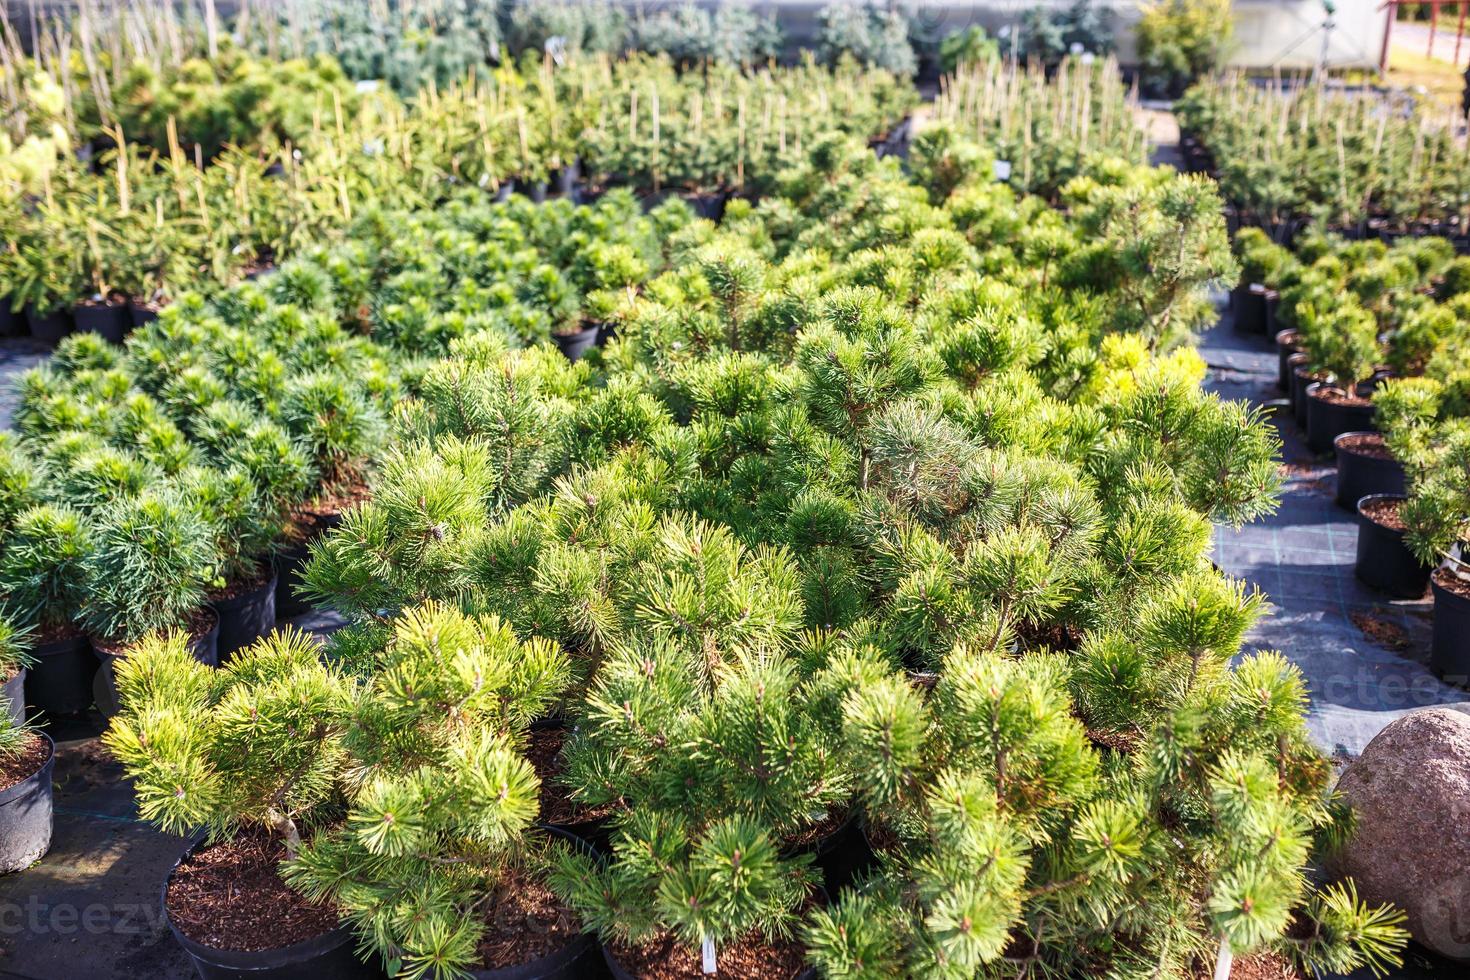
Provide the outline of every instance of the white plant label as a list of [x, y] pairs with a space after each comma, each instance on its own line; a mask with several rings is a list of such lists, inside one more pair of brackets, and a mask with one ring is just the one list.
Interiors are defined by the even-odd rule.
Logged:
[[715, 945], [712, 938], [707, 937], [703, 939], [701, 952], [702, 958], [702, 970], [704, 974], [712, 975], [717, 973], [717, 961]]
[[997, 181], [1005, 181], [1010, 178], [1012, 171], [1012, 163], [1007, 160], [995, 160], [993, 166], [994, 179]]

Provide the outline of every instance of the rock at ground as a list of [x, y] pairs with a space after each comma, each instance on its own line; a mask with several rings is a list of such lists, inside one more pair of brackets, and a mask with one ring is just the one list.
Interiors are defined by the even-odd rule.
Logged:
[[1337, 861], [1339, 872], [1355, 880], [1361, 897], [1373, 904], [1390, 902], [1407, 912], [1409, 930], [1419, 943], [1448, 958], [1470, 963], [1470, 715], [1446, 707], [1416, 711], [1387, 725], [1344, 772], [1337, 787], [1357, 813], [1358, 833]]

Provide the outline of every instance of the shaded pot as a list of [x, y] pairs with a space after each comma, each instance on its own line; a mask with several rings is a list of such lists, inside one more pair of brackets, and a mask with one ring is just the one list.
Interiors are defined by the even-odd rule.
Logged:
[[194, 941], [181, 933], [167, 914], [167, 896], [169, 885], [182, 863], [205, 846], [207, 838], [199, 834], [175, 862], [163, 884], [160, 899], [162, 915], [175, 939], [191, 960], [199, 976], [205, 980], [366, 980], [384, 976], [381, 970], [360, 960], [356, 953], [357, 937], [349, 927], [341, 925], [319, 936], [281, 948], [249, 951], [217, 949]]
[[1316, 383], [1306, 388], [1308, 446], [1314, 454], [1323, 454], [1331, 451], [1338, 436], [1350, 432], [1375, 431], [1374, 418], [1374, 407], [1370, 400], [1365, 404], [1355, 404], [1332, 401], [1324, 397], [1331, 389], [1323, 383]]
[[683, 199], [692, 207], [697, 216], [717, 223], [722, 220], [726, 207], [731, 195], [723, 190], [709, 193], [698, 193], [681, 195]]
[[50, 343], [57, 343], [71, 332], [72, 328], [71, 318], [65, 310], [57, 310], [47, 314], [40, 314], [33, 307], [27, 306], [25, 316], [31, 336], [39, 340]]
[[55, 744], [48, 735], [41, 731], [40, 736], [45, 740], [48, 751], [47, 759], [36, 772], [0, 792], [0, 874], [15, 872], [28, 867], [47, 853], [51, 844], [53, 813], [53, 794], [52, 779], [55, 761]]
[[1306, 390], [1311, 385], [1317, 383], [1318, 379], [1306, 368], [1307, 354], [1292, 355], [1288, 362], [1292, 365], [1291, 374], [1291, 385], [1289, 395], [1292, 407], [1293, 415], [1299, 427], [1305, 429], [1307, 422]]
[[815, 846], [807, 850], [813, 855], [813, 864], [821, 871], [823, 885], [828, 895], [834, 895], [854, 881], [858, 875], [874, 866], [876, 857], [869, 844], [856, 807], [832, 833], [815, 842]]
[[29, 652], [34, 662], [27, 672], [25, 683], [25, 697], [27, 704], [49, 718], [84, 713], [94, 702], [93, 683], [98, 670], [98, 661], [88, 636], [79, 633], [36, 646]]
[[110, 300], [90, 304], [80, 303], [74, 306], [72, 313], [75, 332], [89, 332], [94, 333], [115, 344], [121, 344], [133, 325], [127, 303], [115, 303]]
[[1441, 570], [1430, 578], [1434, 605], [1433, 613], [1434, 617], [1430, 665], [1432, 670], [1447, 682], [1463, 687], [1470, 687], [1470, 599], [1443, 586], [1440, 580], [1454, 573]]
[[1405, 543], [1405, 532], [1379, 523], [1369, 516], [1365, 509], [1376, 503], [1390, 501], [1401, 502], [1406, 498], [1396, 495], [1377, 494], [1364, 497], [1357, 504], [1359, 530], [1356, 545], [1355, 573], [1358, 579], [1371, 587], [1394, 597], [1418, 599], [1423, 595], [1431, 570], [1417, 559]]
[[[476, 980], [576, 980], [597, 974], [596, 965], [599, 944], [593, 932], [583, 932], [559, 949], [524, 963], [493, 969], [470, 970], [468, 975]], [[594, 858], [598, 857], [596, 850], [586, 841], [567, 831], [554, 826], [540, 825], [543, 831], [566, 842], [574, 848]]]
[[[120, 707], [114, 671], [116, 662], [127, 656], [127, 647], [115, 650], [93, 644], [100, 664], [93, 683], [93, 696], [99, 712], [109, 719], [116, 715]], [[191, 638], [190, 649], [195, 659], [209, 667], [215, 668], [219, 667], [218, 641], [220, 629], [220, 617], [215, 613], [212, 627], [208, 632]], [[205, 607], [212, 614], [212, 609]]]
[[494, 201], [499, 202], [506, 202], [515, 191], [516, 183], [514, 180], [508, 180], [500, 183], [497, 188], [493, 196]]
[[574, 363], [582, 358], [595, 344], [599, 336], [601, 328], [599, 324], [593, 324], [575, 333], [555, 335], [552, 338], [564, 356]]
[[1232, 306], [1234, 313], [1234, 326], [1237, 331], [1250, 334], [1264, 334], [1266, 330], [1266, 291], [1263, 285], [1242, 283], [1232, 290]]
[[1337, 465], [1337, 478], [1336, 503], [1345, 509], [1356, 510], [1358, 500], [1370, 495], [1403, 495], [1406, 491], [1406, 479], [1402, 464], [1392, 457], [1386, 458], [1358, 450], [1350, 443], [1369, 438], [1381, 446], [1383, 438], [1376, 432], [1356, 431], [1339, 434], [1334, 440]]
[[274, 605], [274, 615], [277, 620], [288, 619], [308, 612], [315, 608], [311, 601], [298, 592], [302, 571], [310, 558], [310, 543], [341, 524], [341, 513], [327, 512], [314, 515], [310, 533], [301, 541], [284, 546], [277, 551], [273, 560], [276, 569], [277, 583]]
[[0, 336], [20, 336], [26, 332], [26, 323], [23, 315], [15, 312], [11, 307], [9, 297], [2, 297], [0, 301]]
[[24, 723], [26, 714], [25, 684], [26, 668], [19, 668], [11, 677], [0, 684], [0, 714], [7, 714], [14, 725], [18, 726]]
[[159, 307], [145, 301], [133, 300], [128, 303], [128, 312], [131, 323], [134, 328], [141, 327], [159, 318]]
[[278, 571], [272, 565], [269, 577], [257, 586], [236, 595], [210, 601], [219, 616], [218, 635], [218, 655], [221, 662], [226, 662], [233, 653], [248, 646], [275, 628]]
[[1298, 346], [1299, 332], [1293, 329], [1279, 331], [1275, 336], [1278, 354], [1278, 388], [1284, 393], [1289, 392], [1290, 388], [1292, 366], [1288, 363], [1291, 356], [1302, 352]]

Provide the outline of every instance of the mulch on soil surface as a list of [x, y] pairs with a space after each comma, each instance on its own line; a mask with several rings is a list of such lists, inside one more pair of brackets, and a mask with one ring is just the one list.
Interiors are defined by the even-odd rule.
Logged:
[[1470, 582], [1445, 568], [1439, 568], [1433, 574], [1433, 580], [1443, 589], [1459, 597], [1470, 599]]
[[51, 748], [45, 738], [38, 733], [30, 732], [25, 738], [19, 751], [14, 754], [0, 754], [0, 791], [6, 790], [38, 772], [50, 756]]
[[1399, 509], [1402, 501], [1398, 499], [1382, 499], [1372, 501], [1360, 507], [1361, 514], [1380, 526], [1393, 530], [1403, 531], [1407, 529], [1405, 524], [1399, 514]]
[[1341, 437], [1338, 443], [1340, 448], [1354, 455], [1387, 461], [1393, 461], [1394, 457], [1387, 447], [1381, 434], [1375, 433], [1356, 433]]
[[[1230, 972], [1231, 980], [1303, 980], [1305, 975], [1298, 970], [1287, 960], [1277, 954], [1266, 953], [1233, 958]], [[1196, 973], [1196, 980], [1211, 980], [1214, 974], [1213, 963], [1208, 968]]]
[[578, 937], [583, 930], [575, 915], [545, 886], [519, 869], [512, 869], [497, 885], [495, 896], [486, 916], [486, 930], [476, 950], [482, 960], [482, 969], [496, 969], [527, 963], [562, 949]]
[[1366, 406], [1371, 404], [1371, 399], [1354, 394], [1350, 394], [1336, 388], [1325, 387], [1314, 390], [1309, 396], [1321, 401], [1332, 404], [1354, 406]]
[[[738, 942], [717, 948], [718, 975], [725, 980], [790, 980], [805, 968], [805, 954], [800, 944], [794, 941], [768, 946], [758, 934]], [[612, 954], [625, 971], [641, 980], [702, 980], [707, 976], [702, 969], [699, 951], [669, 940], [634, 948], [615, 943], [611, 947]]]
[[1349, 614], [1350, 621], [1369, 639], [1386, 649], [1397, 651], [1407, 649], [1409, 642], [1407, 632], [1401, 627], [1364, 611], [1355, 611]]
[[65, 640], [69, 640], [83, 635], [82, 630], [70, 623], [57, 625], [44, 625], [36, 630], [33, 642], [36, 648]]
[[312, 904], [286, 886], [276, 870], [285, 856], [284, 843], [260, 828], [243, 828], [235, 838], [202, 849], [180, 864], [169, 883], [166, 900], [167, 914], [177, 929], [193, 941], [215, 949], [247, 951], [278, 949], [323, 935], [338, 926], [338, 912], [330, 907]]
[[569, 798], [567, 787], [558, 780], [562, 770], [558, 756], [567, 734], [566, 728], [543, 727], [531, 729], [527, 751], [527, 757], [540, 780], [540, 820], [547, 824], [567, 825], [588, 822], [612, 815], [618, 808], [615, 802], [596, 807], [585, 806]]

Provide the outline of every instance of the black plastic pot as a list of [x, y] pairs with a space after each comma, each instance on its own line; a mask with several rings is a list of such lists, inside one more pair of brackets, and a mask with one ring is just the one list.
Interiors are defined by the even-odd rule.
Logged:
[[180, 932], [167, 914], [167, 896], [169, 884], [181, 863], [205, 846], [206, 838], [201, 835], [192, 841], [171, 869], [163, 885], [160, 899], [163, 916], [175, 939], [192, 961], [196, 971], [203, 980], [365, 980], [384, 976], [381, 970], [360, 960], [356, 954], [357, 937], [348, 926], [341, 925], [322, 935], [281, 948], [250, 951], [216, 949], [194, 941]]
[[1350, 432], [1341, 434], [1334, 439], [1337, 464], [1337, 488], [1335, 502], [1344, 509], [1355, 510], [1360, 499], [1370, 495], [1401, 495], [1405, 494], [1406, 480], [1402, 464], [1396, 459], [1383, 459], [1353, 451], [1343, 443], [1350, 437], [1378, 435], [1372, 432]]
[[304, 614], [312, 608], [311, 603], [297, 593], [301, 573], [310, 558], [308, 544], [302, 543], [285, 549], [277, 553], [274, 560], [276, 588], [274, 599], [274, 616], [278, 619], [285, 619]]
[[1430, 666], [1435, 673], [1448, 682], [1463, 687], [1470, 687], [1470, 600], [1446, 589], [1431, 578], [1434, 607], [1434, 619]]
[[57, 343], [71, 332], [72, 328], [71, 318], [65, 310], [57, 310], [42, 316], [32, 307], [26, 307], [25, 316], [31, 336], [39, 340], [50, 343]]
[[1266, 289], [1263, 298], [1263, 306], [1264, 316], [1263, 331], [1266, 336], [1274, 338], [1280, 329], [1277, 320], [1277, 315], [1280, 304], [1280, 293], [1272, 289]]
[[[114, 673], [114, 663], [127, 655], [126, 649], [116, 652], [106, 649], [95, 649], [100, 663], [93, 682], [93, 696], [98, 710], [104, 717], [109, 719], [116, 715], [120, 707]], [[220, 629], [220, 620], [216, 614], [212, 629], [202, 636], [193, 639], [190, 645], [194, 658], [207, 666], [217, 668], [219, 664], [218, 641]]]
[[24, 691], [26, 670], [21, 667], [11, 677], [0, 684], [0, 716], [7, 714], [12, 722], [18, 726], [26, 720], [26, 703]]
[[1307, 422], [1306, 390], [1311, 385], [1317, 383], [1317, 379], [1306, 368], [1307, 354], [1294, 355], [1290, 360], [1292, 366], [1291, 385], [1289, 396], [1294, 417], [1299, 427], [1305, 429]]
[[1254, 334], [1264, 334], [1266, 329], [1266, 313], [1265, 290], [1262, 285], [1242, 283], [1232, 291], [1235, 328], [1240, 332]]
[[160, 311], [155, 307], [142, 302], [131, 301], [128, 306], [129, 319], [134, 328], [141, 327], [157, 319]]
[[1322, 454], [1331, 451], [1338, 436], [1350, 432], [1375, 431], [1374, 419], [1374, 408], [1370, 401], [1367, 405], [1342, 404], [1324, 399], [1320, 395], [1327, 390], [1321, 383], [1310, 385], [1306, 390], [1308, 447], [1313, 453]]
[[88, 637], [81, 633], [34, 647], [30, 652], [35, 663], [26, 671], [25, 694], [27, 704], [49, 718], [84, 713], [94, 702], [93, 685], [98, 669], [98, 661]]
[[1293, 354], [1301, 353], [1297, 345], [1298, 331], [1291, 329], [1276, 332], [1275, 339], [1278, 352], [1278, 388], [1283, 392], [1289, 392], [1291, 373], [1291, 367], [1288, 362]]
[[555, 176], [556, 191], [559, 195], [571, 198], [575, 201], [577, 187], [580, 182], [580, 168], [579, 161], [574, 161], [561, 169]]
[[45, 855], [49, 849], [52, 835], [53, 799], [52, 779], [55, 761], [55, 744], [45, 733], [39, 733], [46, 741], [49, 752], [47, 759], [37, 772], [0, 792], [0, 875], [24, 869]]
[[115, 344], [120, 344], [133, 326], [127, 303], [100, 302], [95, 304], [77, 304], [73, 309], [73, 319], [75, 332], [92, 332]]
[[728, 192], [719, 191], [710, 193], [682, 195], [683, 199], [691, 206], [698, 217], [710, 220], [717, 223], [721, 220], [730, 197]]
[[[585, 931], [561, 948], [529, 962], [496, 969], [470, 970], [469, 975], [477, 980], [575, 980], [596, 974], [595, 968], [598, 946], [595, 934]], [[596, 851], [590, 844], [571, 833], [557, 827], [541, 825], [543, 831], [568, 843], [573, 847], [596, 858]]]
[[552, 338], [562, 353], [570, 362], [575, 362], [581, 359], [595, 344], [599, 336], [600, 328], [599, 324], [594, 324], [573, 334], [555, 335]]
[[821, 871], [823, 885], [828, 895], [834, 895], [854, 881], [858, 874], [871, 868], [875, 861], [875, 856], [869, 844], [855, 809], [842, 824], [832, 833], [818, 841], [812, 852], [814, 865]]
[[275, 609], [278, 574], [273, 567], [269, 579], [255, 588], [231, 597], [211, 602], [219, 616], [218, 637], [218, 655], [221, 662], [226, 662], [233, 653], [249, 645], [274, 629], [276, 614]]
[[1360, 581], [1386, 594], [1401, 598], [1418, 598], [1423, 595], [1431, 570], [1417, 559], [1405, 543], [1403, 531], [1385, 527], [1373, 521], [1364, 514], [1364, 506], [1375, 501], [1392, 499], [1403, 500], [1402, 495], [1376, 494], [1363, 497], [1357, 505], [1359, 531], [1357, 535], [1355, 573]]
[[27, 331], [24, 317], [12, 310], [9, 297], [0, 297], [0, 336], [21, 336]]
[[501, 203], [508, 201], [510, 197], [515, 190], [516, 184], [514, 180], [508, 180], [499, 184], [494, 194], [494, 200]]

